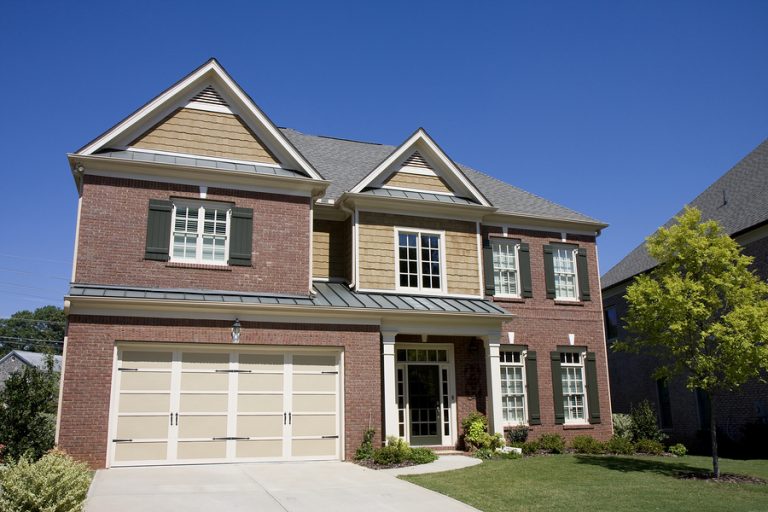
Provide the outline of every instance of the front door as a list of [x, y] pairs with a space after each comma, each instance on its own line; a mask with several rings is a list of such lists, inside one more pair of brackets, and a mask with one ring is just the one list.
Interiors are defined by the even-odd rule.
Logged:
[[436, 365], [408, 365], [408, 398], [410, 413], [410, 439], [412, 445], [441, 445], [440, 416], [440, 366]]

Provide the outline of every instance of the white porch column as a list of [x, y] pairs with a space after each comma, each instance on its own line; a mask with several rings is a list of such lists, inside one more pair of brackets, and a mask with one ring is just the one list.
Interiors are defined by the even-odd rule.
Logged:
[[384, 397], [384, 401], [385, 427], [384, 438], [391, 436], [399, 437], [398, 415], [396, 375], [395, 340], [396, 332], [392, 331], [382, 331], [383, 361]]
[[499, 433], [503, 435], [503, 420], [501, 394], [500, 361], [500, 334], [484, 337], [486, 352], [487, 394], [487, 398], [489, 425], [489, 431], [492, 433]]

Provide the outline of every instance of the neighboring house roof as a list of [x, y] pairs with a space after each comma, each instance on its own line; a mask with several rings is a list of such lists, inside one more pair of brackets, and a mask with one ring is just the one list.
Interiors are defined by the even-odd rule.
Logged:
[[95, 285], [72, 285], [69, 292], [69, 296], [169, 300], [213, 303], [281, 305], [304, 306], [323, 308], [346, 308], [434, 313], [465, 313], [495, 315], [510, 315], [507, 311], [490, 301], [479, 299], [441, 297], [431, 296], [416, 296], [404, 294], [365, 293], [351, 291], [347, 285], [339, 283], [315, 282], [313, 288], [313, 296], [276, 294], [251, 294], [204, 290], [139, 288]]
[[[393, 146], [319, 136], [308, 135], [289, 128], [280, 128], [288, 139], [331, 184], [326, 191], [325, 199], [337, 200], [345, 191], [350, 191], [397, 148]], [[479, 191], [502, 213], [548, 218], [550, 219], [603, 224], [602, 222], [515, 187], [464, 165], [456, 164]]]
[[[735, 236], [768, 221], [768, 138], [750, 153], [688, 204], [702, 211], [702, 218], [714, 220], [721, 224], [727, 234]], [[601, 280], [603, 289], [609, 288], [655, 267], [657, 262], [647, 253], [644, 242], [630, 252], [626, 257], [605, 273]], [[673, 217], [663, 225], [666, 227], [671, 226], [675, 221]]]
[[[48, 354], [27, 351], [13, 350], [1, 358], [0, 359], [0, 364], [1, 364], [12, 357], [15, 357], [22, 362], [32, 367], [35, 367], [41, 370], [46, 370], [46, 360]], [[58, 355], [53, 355], [54, 371], [61, 372], [62, 356]]]

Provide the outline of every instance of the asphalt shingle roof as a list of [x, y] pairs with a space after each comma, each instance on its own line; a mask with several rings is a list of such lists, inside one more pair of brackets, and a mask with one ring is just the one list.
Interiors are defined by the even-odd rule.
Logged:
[[[325, 199], [338, 199], [343, 192], [350, 190], [397, 148], [395, 146], [308, 135], [289, 128], [281, 128], [282, 132], [297, 149], [304, 155], [323, 177], [331, 182], [326, 192]], [[457, 163], [463, 173], [500, 212], [561, 220], [602, 224], [602, 222], [508, 184], [469, 167]]]
[[[688, 204], [701, 210], [703, 219], [717, 220], [729, 235], [736, 235], [752, 227], [768, 221], [768, 138], [743, 159]], [[643, 243], [631, 251], [627, 256], [605, 273], [602, 279], [602, 289], [607, 289], [632, 277], [655, 267], [657, 263], [647, 252]], [[667, 227], [674, 223], [673, 217], [663, 225]]]
[[[0, 359], [0, 363], [11, 357], [15, 357], [29, 365], [44, 371], [46, 368], [48, 355], [43, 353], [18, 350], [13, 350]], [[62, 355], [53, 355], [53, 370], [57, 372], [61, 372], [62, 359]]]

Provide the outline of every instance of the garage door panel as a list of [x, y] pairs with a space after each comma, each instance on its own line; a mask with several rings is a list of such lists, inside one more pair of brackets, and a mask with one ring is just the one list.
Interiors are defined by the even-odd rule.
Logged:
[[327, 392], [336, 391], [336, 387], [337, 375], [333, 374], [293, 374], [293, 392], [299, 392], [316, 391]]
[[123, 351], [122, 356], [122, 362], [121, 366], [127, 368], [142, 368], [165, 369], [170, 370], [172, 361], [172, 352], [160, 352], [150, 351], [132, 350], [130, 351]]
[[227, 412], [228, 408], [228, 394], [218, 394], [182, 393], [180, 397], [179, 408], [179, 413], [200, 412]]
[[211, 353], [205, 352], [201, 353], [189, 352], [182, 352], [181, 365], [183, 370], [225, 370], [229, 369], [229, 364], [230, 356], [228, 352], [220, 353]]
[[165, 414], [159, 416], [149, 416], [145, 415], [137, 416], [120, 416], [118, 419], [116, 432], [117, 438], [138, 439], [167, 439], [169, 426], [169, 415]]
[[241, 458], [278, 458], [283, 456], [283, 440], [249, 440], [247, 441], [236, 441], [236, 457]]
[[299, 354], [293, 356], [293, 370], [296, 372], [302, 372], [306, 371], [315, 372], [320, 372], [325, 371], [332, 372], [336, 371], [336, 355], [297, 355]]
[[183, 372], [181, 376], [181, 387], [182, 391], [229, 391], [229, 377], [227, 373], [201, 373]]
[[241, 370], [254, 371], [275, 371], [282, 372], [284, 363], [284, 354], [239, 354], [239, 367]]
[[237, 415], [237, 437], [283, 437], [283, 426], [284, 416], [280, 414], [272, 416], [268, 415], [250, 416]]
[[120, 371], [121, 383], [121, 389], [125, 391], [164, 390], [170, 391], [171, 385], [171, 375], [170, 371], [165, 372], [161, 371]]
[[180, 439], [189, 438], [202, 438], [223, 437], [227, 436], [227, 416], [180, 415], [178, 422], [178, 435]]
[[337, 397], [335, 394], [331, 395], [301, 394], [293, 394], [293, 408], [294, 413], [314, 412], [326, 412], [335, 411], [337, 406]]
[[192, 459], [224, 459], [226, 456], [226, 441], [179, 441], [177, 449], [177, 456], [179, 460]]
[[119, 399], [119, 406], [118, 413], [168, 413], [170, 410], [170, 393], [122, 393]]
[[336, 456], [336, 439], [294, 439], [292, 442], [292, 455], [296, 457], [332, 457]]
[[239, 374], [238, 385], [239, 391], [260, 392], [282, 392], [284, 387], [283, 379], [284, 380], [283, 374], [251, 374], [244, 373]]
[[167, 459], [168, 442], [150, 442], [144, 443], [130, 442], [120, 442], [115, 445], [114, 461], [119, 462], [146, 461], [163, 460]]
[[292, 436], [324, 436], [337, 434], [337, 423], [335, 414], [323, 415], [302, 415], [294, 414], [292, 420]]
[[282, 394], [240, 394], [238, 397], [238, 413], [271, 412], [282, 413], [284, 410], [284, 398]]

